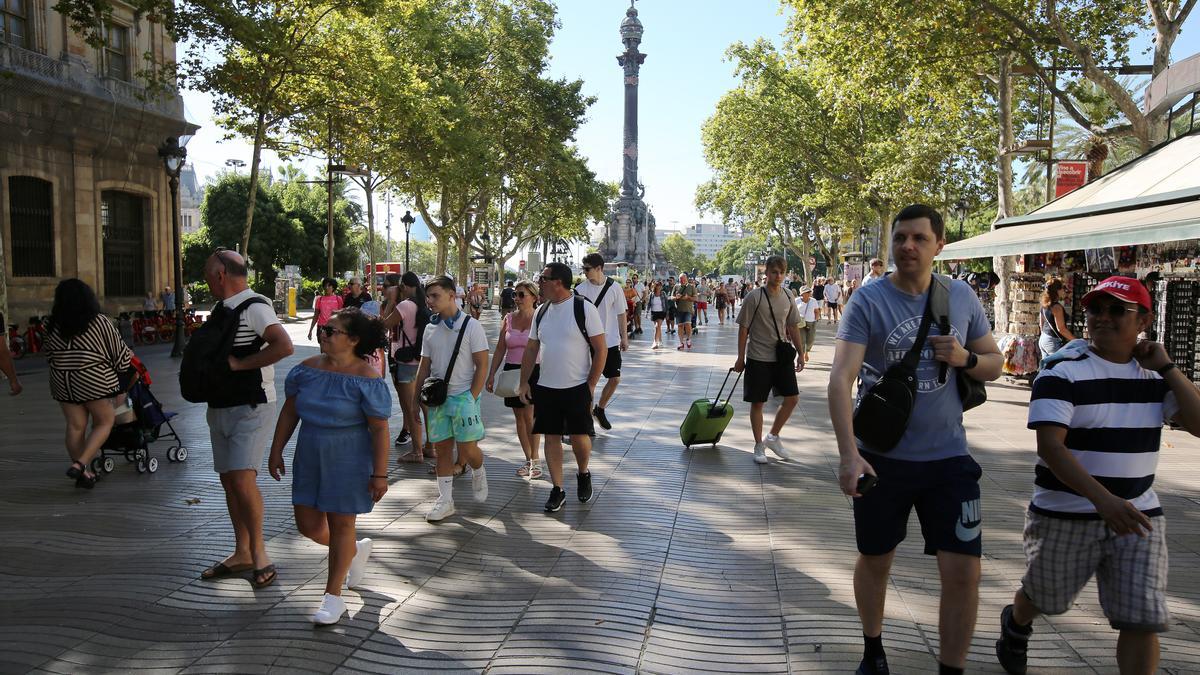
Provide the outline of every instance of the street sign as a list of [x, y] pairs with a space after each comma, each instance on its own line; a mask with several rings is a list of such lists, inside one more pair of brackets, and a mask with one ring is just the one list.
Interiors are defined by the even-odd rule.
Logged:
[[519, 269], [523, 271], [526, 267], [526, 260], [520, 260], [519, 263]]

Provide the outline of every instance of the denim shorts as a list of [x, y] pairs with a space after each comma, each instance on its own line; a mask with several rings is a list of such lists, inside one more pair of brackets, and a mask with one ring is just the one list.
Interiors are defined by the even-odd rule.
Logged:
[[418, 364], [406, 364], [394, 363], [392, 367], [393, 384], [398, 385], [412, 383], [415, 379], [418, 368]]
[[677, 323], [682, 324], [686, 323], [690, 323], [692, 319], [692, 312], [681, 312], [677, 310], [675, 314], [675, 319]]

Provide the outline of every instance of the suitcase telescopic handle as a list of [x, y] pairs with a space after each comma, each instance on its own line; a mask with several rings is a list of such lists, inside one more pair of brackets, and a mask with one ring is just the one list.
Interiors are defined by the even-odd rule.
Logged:
[[[720, 405], [720, 399], [722, 394], [725, 390], [725, 386], [728, 382], [729, 376], [734, 372], [734, 368], [729, 368], [721, 386], [714, 400], [714, 408], [718, 405]], [[742, 373], [739, 373], [728, 393], [726, 397], [724, 405], [728, 405], [737, 386], [740, 381]]]

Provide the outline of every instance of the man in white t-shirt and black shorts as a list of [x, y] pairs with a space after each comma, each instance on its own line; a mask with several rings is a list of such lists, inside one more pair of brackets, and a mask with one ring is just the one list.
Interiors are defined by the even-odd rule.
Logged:
[[582, 259], [586, 279], [575, 287], [575, 293], [586, 299], [596, 307], [603, 323], [607, 352], [603, 374], [606, 380], [599, 402], [592, 409], [592, 414], [603, 429], [608, 430], [613, 428], [605, 413], [607, 405], [620, 382], [622, 361], [621, 353], [628, 348], [628, 324], [626, 318], [627, 305], [621, 286], [604, 274], [604, 259], [599, 253], [590, 253]]
[[[591, 475], [588, 469], [593, 432], [592, 407], [594, 391], [605, 365], [608, 352], [601, 317], [593, 304], [571, 292], [572, 273], [565, 264], [556, 262], [547, 264], [539, 278], [540, 292], [547, 302], [536, 314], [522, 362], [519, 397], [525, 402], [536, 404], [532, 432], [545, 437], [545, 457], [553, 485], [545, 510], [550, 513], [560, 510], [564, 504], [562, 435], [569, 436], [577, 464], [578, 497], [581, 502], [587, 503], [592, 497]], [[539, 382], [531, 388], [529, 380], [540, 351], [542, 355]]]

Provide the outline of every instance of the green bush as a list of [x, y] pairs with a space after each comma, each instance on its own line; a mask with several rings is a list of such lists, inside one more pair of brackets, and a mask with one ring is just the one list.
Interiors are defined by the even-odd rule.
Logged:
[[302, 279], [302, 284], [298, 292], [297, 304], [298, 308], [312, 308], [315, 297], [321, 293], [322, 289], [320, 277], [315, 279]]
[[193, 306], [197, 308], [202, 308], [215, 302], [215, 300], [206, 281], [192, 283], [188, 288], [190, 293]]

